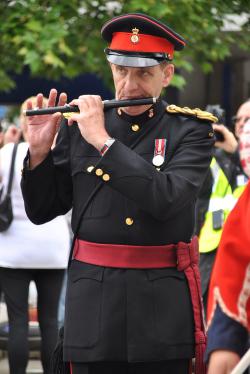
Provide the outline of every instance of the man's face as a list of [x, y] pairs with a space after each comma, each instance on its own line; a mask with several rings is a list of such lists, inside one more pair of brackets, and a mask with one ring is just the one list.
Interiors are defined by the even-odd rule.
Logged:
[[[158, 65], [151, 67], [128, 67], [112, 64], [111, 66], [116, 94], [116, 99], [122, 100], [127, 99], [133, 99], [149, 97], [159, 97], [163, 87], [167, 87], [171, 80], [174, 72], [174, 66], [171, 64]], [[127, 107], [122, 109], [129, 115], [138, 115], [147, 110], [151, 106], [141, 105], [142, 106]]]
[[237, 138], [239, 138], [241, 133], [243, 130], [244, 125], [246, 122], [250, 117], [250, 102], [245, 102], [247, 103], [242, 104], [238, 110], [236, 115], [235, 130], [235, 134]]
[[240, 158], [242, 167], [247, 176], [250, 177], [250, 117], [249, 120], [245, 122], [240, 135], [239, 142]]

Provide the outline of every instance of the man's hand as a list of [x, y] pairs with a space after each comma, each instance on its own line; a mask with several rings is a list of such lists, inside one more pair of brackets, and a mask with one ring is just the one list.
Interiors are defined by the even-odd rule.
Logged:
[[213, 352], [212, 352], [209, 359], [208, 372], [207, 374], [230, 374], [232, 370], [237, 364], [240, 360], [240, 358], [238, 354], [234, 352], [230, 351], [222, 350], [217, 350]]
[[69, 103], [72, 105], [76, 105], [79, 107], [80, 113], [73, 113], [67, 123], [71, 126], [75, 120], [76, 121], [82, 136], [87, 142], [95, 147], [99, 152], [106, 141], [110, 137], [105, 128], [103, 105], [100, 96], [94, 95], [83, 95]]
[[[28, 138], [30, 157], [30, 168], [32, 169], [44, 160], [48, 154], [51, 148], [59, 125], [61, 118], [61, 113], [55, 113], [51, 115], [39, 115], [35, 116], [27, 117], [28, 129]], [[50, 92], [48, 102], [48, 106], [52, 107], [56, 105], [57, 94], [57, 90], [53, 89]], [[67, 96], [65, 93], [61, 93], [58, 102], [57, 106], [64, 106], [67, 100]], [[43, 107], [43, 95], [38, 93], [37, 97], [37, 101], [36, 105], [38, 109]], [[32, 109], [32, 102], [28, 100], [27, 105], [28, 110]]]
[[227, 129], [228, 128], [223, 125], [213, 124], [213, 127], [214, 131], [220, 132], [223, 136], [224, 141], [216, 141], [215, 144], [216, 147], [220, 148], [229, 153], [234, 153], [236, 150], [238, 146], [238, 143], [235, 137], [232, 132]]

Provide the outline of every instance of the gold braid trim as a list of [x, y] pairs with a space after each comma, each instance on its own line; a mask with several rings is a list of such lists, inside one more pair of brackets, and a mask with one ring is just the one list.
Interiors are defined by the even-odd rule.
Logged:
[[218, 122], [218, 118], [210, 113], [211, 112], [204, 111], [198, 108], [192, 109], [188, 107], [181, 107], [171, 104], [173, 105], [169, 105], [166, 107], [166, 111], [169, 113], [175, 113], [193, 116], [200, 119], [209, 121], [214, 123], [217, 122]]

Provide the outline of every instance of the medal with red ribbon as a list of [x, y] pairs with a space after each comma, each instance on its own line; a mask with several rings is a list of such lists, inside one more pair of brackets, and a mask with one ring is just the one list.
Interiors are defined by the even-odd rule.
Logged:
[[155, 143], [154, 156], [152, 160], [153, 165], [157, 167], [159, 167], [164, 163], [165, 159], [165, 153], [166, 149], [167, 139], [155, 139]]

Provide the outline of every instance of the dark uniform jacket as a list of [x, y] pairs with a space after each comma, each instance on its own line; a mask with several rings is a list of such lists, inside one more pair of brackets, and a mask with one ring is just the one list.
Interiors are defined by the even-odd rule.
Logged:
[[[40, 165], [31, 171], [24, 168], [22, 187], [26, 211], [33, 223], [40, 224], [68, 211], [73, 203], [72, 226], [74, 232], [82, 208], [96, 185], [101, 182], [102, 186], [89, 205], [80, 224], [78, 238], [92, 242], [140, 245], [158, 245], [190, 241], [194, 226], [194, 207], [196, 196], [209, 166], [214, 140], [210, 123], [193, 117], [167, 113], [165, 103], [159, 102], [150, 110], [138, 116], [130, 116], [113, 109], [105, 111], [105, 121], [107, 132], [116, 140], [103, 157], [81, 137], [77, 124], [69, 128], [65, 121], [61, 126], [56, 147]], [[152, 269], [121, 269], [96, 266], [73, 260], [70, 265], [66, 301], [64, 360], [87, 362], [92, 361], [153, 361], [177, 358], [188, 358], [193, 356], [194, 332], [192, 307], [187, 282], [183, 273], [174, 268]], [[155, 139], [167, 139], [165, 161], [159, 170], [151, 163], [154, 153]]]

